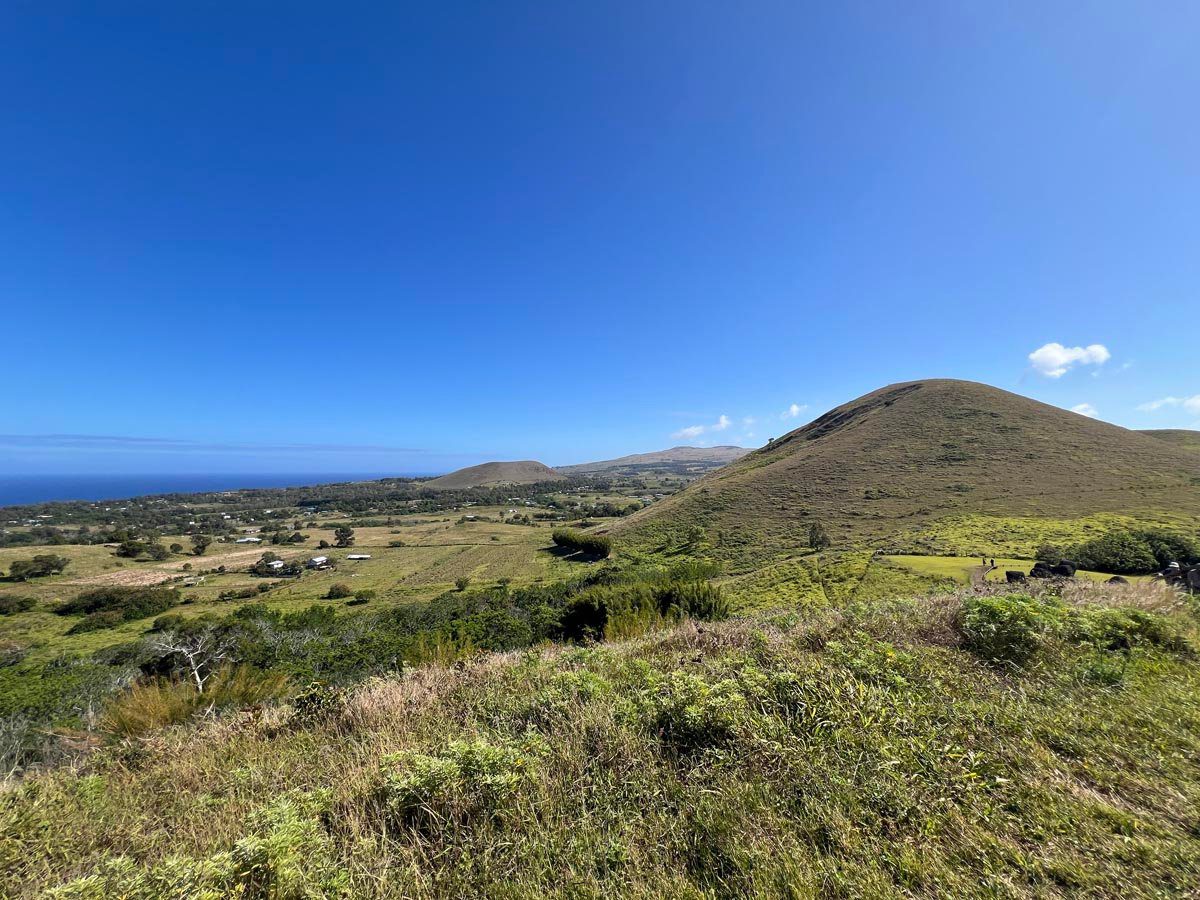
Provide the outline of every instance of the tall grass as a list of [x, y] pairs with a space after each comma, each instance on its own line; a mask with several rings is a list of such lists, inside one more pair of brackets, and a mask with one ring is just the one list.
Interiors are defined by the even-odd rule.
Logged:
[[204, 691], [200, 693], [193, 681], [177, 679], [159, 679], [137, 683], [110, 703], [101, 721], [101, 728], [112, 734], [125, 737], [141, 735], [167, 726], [182, 724], [198, 714], [208, 714], [222, 709], [252, 706], [282, 697], [288, 688], [287, 675], [262, 671], [248, 666], [221, 668], [208, 679]]

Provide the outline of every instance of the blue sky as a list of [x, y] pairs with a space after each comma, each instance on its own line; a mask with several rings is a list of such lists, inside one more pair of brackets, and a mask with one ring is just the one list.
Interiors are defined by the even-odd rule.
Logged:
[[1200, 365], [1195, 338], [1200, 286], [1200, 7], [1193, 3], [706, 3], [690, 2], [409, 4], [7, 3], [0, 12], [0, 82], [6, 87], [0, 156], [0, 289], [6, 370], [0, 468], [12, 472], [264, 471], [429, 472], [490, 458], [538, 458], [555, 465], [690, 442], [755, 444], [887, 382], [939, 376], [980, 380], [1130, 427], [1200, 427]]

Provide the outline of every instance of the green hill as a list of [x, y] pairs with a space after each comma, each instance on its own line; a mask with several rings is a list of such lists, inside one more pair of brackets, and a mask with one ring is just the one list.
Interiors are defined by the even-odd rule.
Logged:
[[1200, 431], [1188, 429], [1148, 429], [1137, 432], [1172, 444], [1178, 447], [1190, 450], [1194, 452], [1200, 452]]
[[928, 380], [888, 386], [845, 404], [694, 483], [681, 492], [624, 521], [613, 530], [632, 549], [659, 551], [696, 542], [695, 526], [702, 527], [711, 552], [743, 570], [806, 546], [809, 525], [821, 522], [838, 548], [892, 548], [925, 551], [1024, 555], [1044, 539], [1064, 540], [1101, 530], [1119, 517], [1192, 529], [1200, 522], [1200, 461], [1195, 453], [1166, 441], [1075, 414], [986, 385], [954, 380]]
[[462, 489], [510, 484], [530, 484], [540, 482], [565, 480], [566, 476], [540, 462], [528, 461], [490, 462], [461, 469], [431, 480], [425, 483], [427, 487], [438, 489]]
[[637, 454], [632, 454], [613, 459], [558, 467], [558, 471], [571, 474], [582, 474], [621, 470], [631, 470], [682, 465], [693, 465], [705, 467], [720, 467], [742, 457], [750, 451], [745, 448], [729, 445], [710, 447], [677, 446], [666, 450]]

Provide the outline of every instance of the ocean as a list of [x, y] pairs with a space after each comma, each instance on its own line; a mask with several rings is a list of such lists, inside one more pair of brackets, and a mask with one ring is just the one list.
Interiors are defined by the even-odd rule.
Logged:
[[373, 480], [388, 477], [417, 477], [411, 473], [384, 473], [199, 474], [87, 475], [0, 475], [0, 506], [38, 503], [59, 500], [117, 500], [150, 494], [206, 492], [238, 489], [301, 486], [351, 481]]

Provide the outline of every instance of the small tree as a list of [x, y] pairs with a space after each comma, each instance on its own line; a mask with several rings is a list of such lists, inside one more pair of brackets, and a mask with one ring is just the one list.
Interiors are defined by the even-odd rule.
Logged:
[[326, 594], [326, 599], [343, 599], [352, 596], [353, 592], [349, 585], [344, 583], [339, 582], [331, 585]]
[[220, 665], [231, 657], [232, 642], [211, 624], [186, 631], [165, 631], [152, 638], [149, 643], [152, 648], [165, 654], [176, 656], [196, 686], [199, 693], [203, 693], [205, 685]]
[[212, 538], [204, 534], [193, 534], [190, 539], [192, 546], [192, 551], [194, 555], [199, 556], [203, 555], [212, 542]]
[[470, 578], [465, 576], [460, 576], [455, 581], [456, 589], [460, 592], [465, 591], [470, 583]]
[[354, 543], [354, 530], [348, 526], [339, 526], [334, 530], [335, 546], [341, 548], [351, 547]]
[[810, 526], [808, 536], [808, 541], [810, 548], [817, 551], [826, 549], [832, 545], [832, 541], [823, 525], [819, 522], [815, 522]]

